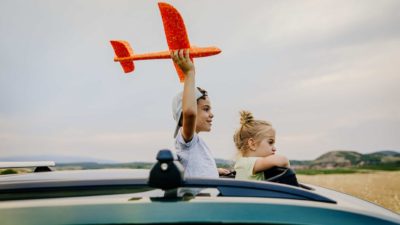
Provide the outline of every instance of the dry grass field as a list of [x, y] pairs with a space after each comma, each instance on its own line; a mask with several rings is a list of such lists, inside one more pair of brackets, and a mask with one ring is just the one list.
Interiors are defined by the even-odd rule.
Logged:
[[400, 214], [400, 171], [390, 172], [372, 172], [365, 173], [345, 174], [315, 175], [297, 175], [300, 182], [312, 184], [335, 190], [355, 196], [382, 206], [395, 212]]

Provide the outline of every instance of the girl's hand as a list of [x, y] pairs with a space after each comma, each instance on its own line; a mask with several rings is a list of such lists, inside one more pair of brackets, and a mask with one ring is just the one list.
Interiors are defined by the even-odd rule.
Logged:
[[192, 72], [194, 73], [195, 72], [195, 68], [193, 63], [189, 55], [189, 49], [182, 49], [178, 50], [175, 50], [171, 51], [171, 58], [173, 59], [174, 63], [178, 65], [184, 74], [187, 75]]
[[223, 168], [218, 168], [218, 171], [219, 175], [227, 175], [231, 173], [231, 171], [227, 169]]

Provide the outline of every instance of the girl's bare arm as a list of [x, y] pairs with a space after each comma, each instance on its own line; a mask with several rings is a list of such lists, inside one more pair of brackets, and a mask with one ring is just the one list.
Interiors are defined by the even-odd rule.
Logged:
[[269, 155], [271, 156], [261, 157], [256, 160], [255, 164], [253, 168], [253, 174], [267, 170], [275, 166], [284, 167], [288, 167], [290, 166], [289, 161], [285, 156], [279, 155]]

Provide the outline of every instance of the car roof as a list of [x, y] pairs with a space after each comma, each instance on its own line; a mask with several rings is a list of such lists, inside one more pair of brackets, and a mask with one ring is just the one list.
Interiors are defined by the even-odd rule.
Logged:
[[[132, 193], [134, 189], [143, 188], [148, 188], [136, 195], [141, 195], [146, 196], [146, 191], [156, 189], [148, 187], [148, 175], [151, 170], [143, 169], [99, 169], [91, 170], [54, 171], [50, 172], [9, 175], [0, 176], [0, 201], [22, 199], [35, 199], [38, 193], [43, 193], [37, 197], [44, 198], [48, 192], [60, 190], [62, 195], [50, 195], [46, 198], [69, 197], [83, 196], [79, 191], [73, 192], [67, 195], [65, 189], [88, 190], [93, 189], [95, 193], [86, 192], [86, 196], [96, 196], [104, 194], [122, 194], [125, 192], [118, 192], [119, 188], [126, 189], [126, 193]], [[393, 216], [391, 212], [370, 202], [364, 201], [349, 195], [317, 186], [308, 184], [304, 185], [307, 189], [299, 188], [270, 182], [248, 181], [229, 179], [209, 179], [194, 178], [186, 180], [182, 187], [186, 187], [187, 190], [199, 188], [204, 189], [209, 188], [222, 189], [224, 197], [235, 197], [248, 198], [254, 200], [258, 198], [270, 198], [282, 200], [287, 199], [302, 201], [309, 201], [340, 205], [342, 207], [352, 208], [360, 210], [378, 212], [389, 216]], [[111, 191], [98, 192], [99, 186], [109, 186]], [[16, 194], [24, 192], [25, 196]], [[28, 196], [28, 192], [32, 192], [32, 196]], [[10, 193], [15, 193], [14, 199]], [[4, 197], [7, 192], [8, 196]]]
[[[0, 177], [0, 200], [22, 199], [44, 197], [47, 195], [55, 197], [66, 195], [65, 190], [71, 190], [69, 197], [75, 196], [74, 194], [81, 195], [81, 192], [74, 192], [73, 190], [77, 189], [86, 191], [89, 196], [93, 190], [93, 195], [105, 193], [118, 193], [121, 191], [129, 192], [138, 188], [150, 188], [148, 178], [149, 170], [108, 169], [106, 170], [57, 171], [16, 175], [8, 175]], [[216, 179], [186, 178], [180, 187], [193, 188], [218, 188], [223, 196], [252, 197], [260, 197], [283, 198], [335, 203], [335, 201], [313, 192], [303, 189], [271, 182], [259, 182], [229, 179]], [[103, 192], [98, 192], [99, 188], [103, 188]]]
[[252, 223], [275, 224], [393, 224], [400, 224], [397, 216], [386, 216], [377, 212], [361, 210], [353, 207], [336, 204], [302, 200], [271, 198], [249, 197], [228, 197], [218, 196], [213, 189], [202, 190], [201, 195], [168, 199], [164, 199], [164, 191], [156, 189], [137, 193], [59, 198], [4, 201], [0, 201], [0, 215], [3, 224], [62, 224], [82, 224], [125, 224], [138, 223], [142, 224], [161, 223], [177, 224], [186, 223]]

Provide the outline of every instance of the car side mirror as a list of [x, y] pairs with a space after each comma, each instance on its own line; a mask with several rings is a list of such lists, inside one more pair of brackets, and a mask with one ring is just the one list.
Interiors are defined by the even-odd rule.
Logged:
[[159, 188], [165, 190], [172, 189], [180, 187], [183, 183], [184, 179], [184, 169], [178, 160], [176, 156], [170, 149], [164, 149], [159, 151], [156, 158], [157, 162], [152, 168], [150, 172], [148, 183], [149, 187]]

